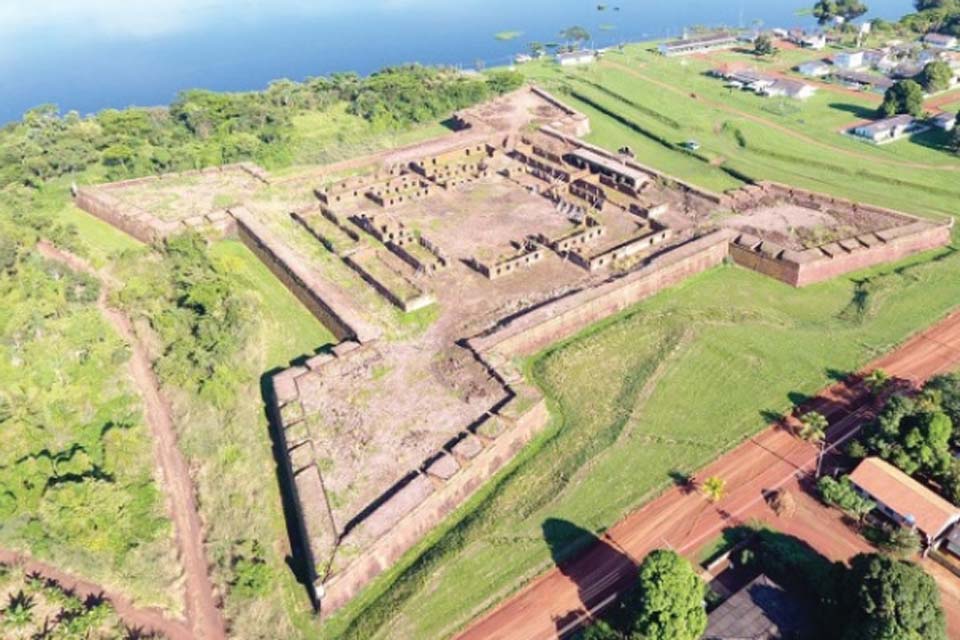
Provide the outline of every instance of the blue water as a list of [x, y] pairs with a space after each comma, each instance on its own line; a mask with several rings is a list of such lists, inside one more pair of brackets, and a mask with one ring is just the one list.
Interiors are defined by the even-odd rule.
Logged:
[[[473, 67], [478, 59], [488, 66], [507, 63], [531, 41], [554, 42], [560, 29], [582, 24], [595, 36], [594, 46], [679, 34], [685, 25], [749, 26], [759, 19], [766, 26], [810, 26], [814, 19], [795, 15], [798, 9], [813, 4], [812, 0], [609, 0], [607, 11], [597, 11], [597, 0], [31, 0], [0, 0], [0, 123], [19, 118], [25, 109], [48, 102], [85, 114], [109, 107], [168, 104], [180, 89], [199, 87], [220, 90], [258, 90], [277, 77], [296, 79], [348, 70], [366, 74], [386, 65], [412, 61]], [[870, 0], [871, 17], [895, 18], [910, 10], [911, 0]], [[522, 37], [505, 43], [494, 39], [495, 32], [521, 30]], [[599, 25], [613, 25], [614, 30], [601, 30]]]

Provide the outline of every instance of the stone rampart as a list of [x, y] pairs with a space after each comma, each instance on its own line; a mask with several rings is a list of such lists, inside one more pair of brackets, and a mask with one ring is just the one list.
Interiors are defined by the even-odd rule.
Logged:
[[239, 238], [318, 319], [325, 326], [340, 340], [355, 339], [362, 343], [378, 339], [381, 331], [364, 319], [347, 294], [309, 268], [310, 260], [306, 258], [279, 240], [247, 210], [241, 207], [230, 211], [237, 222], [237, 233]]
[[576, 292], [534, 309], [507, 322], [488, 334], [469, 339], [470, 347], [485, 356], [489, 351], [509, 356], [530, 354], [555, 342], [571, 336], [593, 323], [619, 312], [652, 295], [689, 277], [720, 264], [727, 255], [731, 234], [725, 231], [718, 231], [687, 243], [651, 260], [646, 266], [597, 286]]
[[372, 540], [362, 555], [330, 578], [323, 586], [325, 594], [322, 603], [322, 613], [328, 614], [340, 608], [355, 596], [375, 577], [391, 567], [407, 551], [452, 513], [478, 489], [511, 461], [516, 455], [548, 422], [549, 414], [544, 399], [540, 396], [514, 419], [504, 410], [489, 420], [500, 419], [504, 429], [495, 437], [478, 436], [471, 432], [461, 434], [462, 439], [433, 459], [388, 500], [380, 505], [367, 519], [347, 535], [345, 539]]
[[567, 143], [593, 152], [615, 161], [622, 162], [627, 166], [642, 172], [652, 177], [666, 182], [678, 189], [686, 193], [697, 196], [715, 205], [725, 202], [724, 196], [693, 185], [681, 179], [659, 171], [653, 168], [630, 159], [626, 160], [619, 156], [601, 147], [596, 146], [564, 133], [550, 126], [543, 126], [540, 131], [545, 134]]

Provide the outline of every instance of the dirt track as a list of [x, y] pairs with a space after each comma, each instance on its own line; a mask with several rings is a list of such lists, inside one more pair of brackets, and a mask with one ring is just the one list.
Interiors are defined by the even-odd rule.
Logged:
[[[459, 639], [530, 640], [552, 638], [570, 633], [596, 612], [609, 604], [634, 580], [637, 561], [654, 548], [670, 547], [689, 557], [725, 528], [756, 518], [775, 518], [764, 502], [763, 491], [796, 485], [798, 477], [813, 469], [818, 454], [815, 447], [795, 437], [791, 430], [775, 424], [701, 470], [698, 479], [718, 475], [727, 481], [728, 496], [715, 505], [709, 505], [697, 491], [675, 487], [622, 520], [576, 559], [546, 573], [468, 628]], [[918, 335], [866, 369], [881, 368], [892, 375], [918, 383], [934, 375], [960, 367], [960, 311]], [[864, 390], [851, 384], [840, 383], [823, 391], [808, 407], [823, 412], [830, 419], [829, 447], [836, 447], [857, 432], [874, 414]], [[844, 535], [838, 526], [832, 526], [828, 509], [814, 518], [775, 522], [778, 529], [801, 537], [830, 558], [844, 558], [869, 547], [854, 535]], [[944, 598], [952, 634], [960, 634], [960, 605], [955, 598]], [[803, 505], [812, 513], [816, 513], [816, 502], [808, 499]]]
[[141, 396], [147, 422], [154, 440], [154, 452], [168, 504], [168, 510], [173, 521], [177, 545], [186, 578], [185, 596], [186, 612], [193, 639], [201, 640], [218, 640], [226, 638], [225, 623], [214, 594], [204, 550], [202, 527], [195, 499], [195, 492], [187, 463], [179, 449], [170, 408], [160, 393], [159, 382], [154, 374], [148, 353], [137, 337], [130, 321], [125, 315], [107, 304], [108, 287], [117, 285], [105, 274], [98, 272], [85, 260], [41, 241], [37, 246], [38, 251], [47, 258], [61, 262], [76, 270], [85, 272], [99, 278], [103, 285], [97, 304], [102, 314], [132, 349], [128, 365], [130, 374]]
[[108, 600], [123, 621], [128, 627], [146, 632], [160, 632], [170, 640], [191, 640], [192, 636], [186, 625], [181, 621], [171, 619], [158, 609], [137, 607], [127, 598], [121, 594], [107, 590], [101, 586], [73, 576], [46, 563], [34, 559], [22, 553], [0, 549], [0, 564], [20, 567], [28, 574], [36, 574], [55, 582], [63, 588], [72, 592], [80, 598], [95, 597], [102, 597]]

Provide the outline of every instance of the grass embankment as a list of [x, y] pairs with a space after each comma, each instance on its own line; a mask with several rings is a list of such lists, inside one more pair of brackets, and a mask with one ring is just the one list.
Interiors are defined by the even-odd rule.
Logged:
[[[669, 485], [671, 472], [694, 470], [766, 425], [768, 412], [779, 412], [828, 383], [834, 374], [855, 369], [954, 307], [960, 260], [950, 249], [797, 291], [739, 268], [716, 269], [643, 303], [536, 357], [529, 370], [551, 399], [555, 421], [511, 466], [376, 584], [331, 621], [327, 628], [331, 637], [444, 637], [553, 562], [540, 526], [548, 518], [562, 518], [597, 533]], [[590, 141], [612, 149], [628, 144], [640, 161], [715, 191], [740, 186], [738, 177], [776, 180], [938, 218], [954, 210], [959, 192], [955, 157], [911, 141], [875, 148], [839, 135], [837, 128], [868, 113], [875, 98], [822, 91], [814, 100], [788, 108], [752, 95], [728, 92], [718, 81], [701, 76], [709, 62], [662, 60], [632, 46], [624, 54], [611, 54], [599, 67], [571, 73], [540, 62], [523, 66], [524, 73], [557, 91], [592, 118]], [[678, 144], [693, 137], [703, 145], [695, 155], [682, 150]], [[572, 552], [580, 541], [570, 540], [565, 551]]]

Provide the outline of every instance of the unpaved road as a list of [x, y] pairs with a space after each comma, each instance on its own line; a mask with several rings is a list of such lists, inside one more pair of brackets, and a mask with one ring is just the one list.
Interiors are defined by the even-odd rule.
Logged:
[[28, 574], [36, 574], [55, 582], [66, 590], [73, 591], [79, 598], [102, 597], [108, 600], [123, 621], [128, 627], [148, 632], [159, 632], [171, 640], [189, 640], [193, 637], [190, 631], [182, 621], [171, 619], [159, 609], [136, 607], [126, 596], [106, 589], [101, 586], [71, 575], [48, 564], [37, 560], [19, 552], [0, 549], [0, 563], [10, 566], [19, 566]]
[[[610, 603], [634, 582], [637, 562], [655, 548], [669, 547], [689, 557], [725, 528], [757, 517], [769, 519], [772, 514], [765, 506], [763, 492], [797, 483], [797, 477], [813, 469], [817, 455], [816, 447], [800, 440], [781, 425], [772, 426], [701, 470], [697, 478], [719, 476], [727, 480], [727, 496], [715, 505], [708, 505], [698, 492], [674, 488], [625, 518], [574, 560], [547, 572], [461, 633], [460, 639], [532, 640], [554, 638], [571, 633], [594, 613]], [[960, 368], [960, 311], [914, 337], [866, 369], [881, 368], [892, 375], [919, 383], [932, 376]], [[830, 418], [829, 443], [832, 448], [844, 442], [872, 417], [874, 409], [861, 387], [840, 383], [825, 390], [808, 405]], [[829, 557], [843, 557], [867, 548], [851, 536], [842, 536], [830, 524], [830, 515], [822, 518], [792, 532], [780, 519], [774, 526], [800, 537]], [[960, 633], [959, 612], [947, 609], [952, 633]]]
[[145, 416], [153, 437], [154, 453], [168, 503], [168, 511], [173, 521], [177, 545], [186, 580], [185, 591], [186, 615], [195, 640], [220, 640], [226, 638], [225, 622], [215, 597], [204, 549], [202, 525], [197, 508], [195, 492], [187, 463], [178, 446], [170, 405], [161, 396], [159, 383], [153, 371], [148, 353], [137, 337], [129, 318], [107, 304], [108, 289], [116, 284], [107, 275], [97, 271], [83, 259], [42, 241], [36, 246], [42, 255], [99, 278], [103, 284], [97, 305], [105, 318], [130, 347], [129, 373], [140, 393], [144, 406]]

